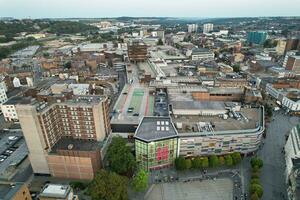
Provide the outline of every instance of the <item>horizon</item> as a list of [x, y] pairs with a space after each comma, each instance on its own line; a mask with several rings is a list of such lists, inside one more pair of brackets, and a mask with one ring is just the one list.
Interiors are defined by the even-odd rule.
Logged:
[[[300, 16], [298, 9], [300, 6], [300, 0], [294, 0], [278, 1], [266, 0], [262, 2], [259, 0], [203, 0], [199, 1], [195, 0], [188, 0], [184, 1], [180, 0], [167, 0], [163, 1], [155, 0], [124, 0], [126, 1], [110, 0], [109, 2], [102, 0], [89, 0], [87, 4], [81, 0], [43, 0], [43, 3], [39, 0], [28, 0], [24, 1], [16, 0], [0, 0], [0, 17], [10, 17], [20, 19], [66, 18], [116, 18], [126, 16], [140, 18], [153, 17], [158, 16], [170, 18], [237, 18], [260, 17], [296, 17]], [[266, 11], [266, 7], [270, 7], [270, 9]]]

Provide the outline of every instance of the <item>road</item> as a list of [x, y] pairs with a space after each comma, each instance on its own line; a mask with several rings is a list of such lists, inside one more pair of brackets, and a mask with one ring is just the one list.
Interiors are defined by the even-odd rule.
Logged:
[[264, 162], [264, 165], [261, 172], [261, 177], [260, 179], [263, 186], [264, 190], [263, 200], [282, 200], [282, 197], [279, 195], [282, 193], [286, 194], [286, 186], [284, 173], [285, 171], [285, 161], [283, 153], [281, 152], [285, 144], [285, 136], [291, 129], [293, 127], [299, 123], [299, 118], [287, 116], [282, 113], [274, 113], [273, 118], [271, 122], [267, 128], [267, 136], [264, 142], [262, 149], [258, 152], [258, 156], [262, 158]]

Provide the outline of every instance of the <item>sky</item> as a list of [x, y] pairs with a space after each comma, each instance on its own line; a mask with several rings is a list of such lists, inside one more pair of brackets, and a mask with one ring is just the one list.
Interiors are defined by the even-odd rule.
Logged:
[[0, 0], [0, 17], [29, 18], [80, 18], [115, 17], [125, 16], [140, 17], [196, 17], [203, 18], [226, 17], [251, 17], [274, 16], [300, 16], [300, 0]]

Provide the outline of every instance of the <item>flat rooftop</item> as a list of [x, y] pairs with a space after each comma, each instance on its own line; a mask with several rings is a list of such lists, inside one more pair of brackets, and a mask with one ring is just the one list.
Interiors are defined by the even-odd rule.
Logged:
[[[242, 108], [240, 112], [236, 112], [243, 116], [240, 120], [234, 119], [236, 118], [228, 117], [227, 119], [223, 119], [223, 117], [215, 116], [195, 116], [177, 115], [176, 118], [172, 115], [172, 120], [176, 127], [179, 134], [200, 133], [202, 132], [206, 134], [207, 133], [218, 134], [218, 132], [229, 131], [237, 131], [242, 130], [253, 129], [258, 128], [261, 122], [262, 112], [262, 108]], [[212, 127], [209, 129], [205, 129], [209, 125]]]
[[55, 153], [59, 150], [64, 150], [83, 151], [94, 151], [102, 147], [101, 142], [99, 142], [95, 140], [91, 140], [75, 139], [67, 137], [62, 137], [52, 148], [52, 149], [51, 153]]
[[2, 104], [5, 105], [9, 105], [24, 104], [29, 104], [31, 101], [31, 97], [26, 97], [17, 96], [13, 97], [9, 99], [4, 103]]
[[177, 132], [172, 122], [170, 117], [144, 117], [140, 123], [137, 129], [134, 137], [148, 142], [162, 139], [171, 138], [177, 136]]
[[223, 110], [225, 109], [225, 105], [224, 102], [220, 101], [174, 101], [172, 102], [171, 102], [173, 109], [185, 109], [189, 110], [198, 109], [206, 109], [219, 110]]
[[14, 196], [20, 189], [23, 185], [22, 183], [12, 183], [14, 184], [6, 183], [1, 183], [0, 186], [0, 200], [11, 200]]
[[69, 185], [51, 184], [46, 184], [39, 195], [41, 197], [56, 198], [60, 198], [60, 199], [64, 198], [65, 199], [69, 194], [71, 190], [70, 186]]

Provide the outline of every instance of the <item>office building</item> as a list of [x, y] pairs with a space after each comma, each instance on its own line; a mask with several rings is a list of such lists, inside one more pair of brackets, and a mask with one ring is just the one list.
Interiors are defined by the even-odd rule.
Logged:
[[194, 61], [213, 60], [215, 55], [214, 56], [214, 52], [210, 51], [212, 50], [201, 48], [193, 48], [192, 51], [191, 56], [191, 60]]
[[293, 50], [297, 50], [300, 51], [300, 39], [298, 38], [290, 38], [288, 39], [287, 39], [286, 43], [285, 52]]
[[287, 51], [285, 54], [284, 60], [283, 63], [283, 67], [286, 68], [287, 66], [287, 62], [289, 57], [291, 56], [295, 56], [297, 53], [297, 51], [293, 50], [291, 51]]
[[34, 101], [28, 104], [18, 104], [16, 108], [19, 120], [29, 151], [29, 157], [34, 173], [39, 174], [50, 174], [55, 177], [82, 179], [92, 179], [97, 170], [101, 167], [101, 160], [103, 157], [102, 147], [110, 133], [110, 128], [108, 102], [107, 97], [101, 96], [88, 95], [84, 96], [73, 96], [68, 99], [61, 98], [49, 103]]
[[148, 57], [147, 46], [146, 44], [140, 41], [133, 41], [129, 44], [128, 45], [128, 56], [130, 61], [133, 62], [141, 62], [145, 61]]
[[213, 24], [211, 23], [206, 23], [208, 24], [204, 24], [203, 27], [203, 33], [208, 33], [212, 31], [213, 31]]
[[285, 40], [278, 40], [277, 42], [276, 51], [278, 55], [285, 55], [283, 54], [287, 51], [285, 50], [286, 48], [287, 41]]
[[256, 44], [261, 45], [266, 41], [267, 37], [267, 32], [261, 31], [250, 31], [252, 32], [248, 32], [247, 35], [247, 42], [251, 44]]
[[193, 33], [197, 32], [198, 26], [197, 24], [188, 24], [187, 27], [188, 27], [188, 31], [189, 33]]
[[79, 200], [77, 195], [74, 195], [73, 189], [68, 185], [52, 184], [46, 184], [42, 189], [38, 197], [39, 197], [39, 200]]

